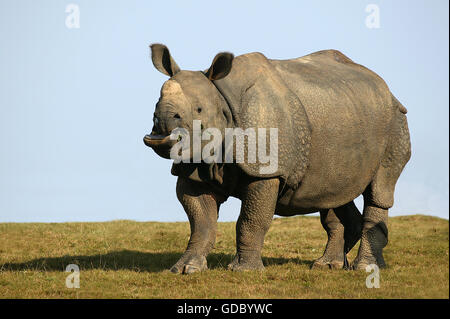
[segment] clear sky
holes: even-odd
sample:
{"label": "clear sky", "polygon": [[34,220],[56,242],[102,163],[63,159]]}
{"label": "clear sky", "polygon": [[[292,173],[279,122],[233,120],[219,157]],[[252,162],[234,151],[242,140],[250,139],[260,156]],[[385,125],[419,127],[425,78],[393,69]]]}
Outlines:
{"label": "clear sky", "polygon": [[[375,71],[386,81],[394,95],[408,108],[408,119],[412,142],[412,157],[397,185],[395,203],[389,215],[424,214],[448,218],[449,214],[449,121],[449,24],[447,0],[417,1],[164,1],[101,1],[97,0],[41,1],[0,0],[0,222],[28,222],[99,221],[119,219],[146,221],[187,221],[186,216],[175,195],[176,178],[170,174],[171,161],[160,158],[142,143],[142,137],[151,130],[154,107],[166,77],[155,70],[149,57],[149,43],[166,43],[181,69],[202,70],[208,67],[218,51],[230,51],[236,55],[256,51],[264,53],[267,57],[279,59],[299,57],[322,49],[338,49],[355,61]],[[222,206],[219,220],[236,220],[239,213],[239,200],[232,199]],[[67,28],[65,7],[71,3],[79,6],[80,28]],[[375,3],[379,9],[379,28],[368,28],[366,6]]]}

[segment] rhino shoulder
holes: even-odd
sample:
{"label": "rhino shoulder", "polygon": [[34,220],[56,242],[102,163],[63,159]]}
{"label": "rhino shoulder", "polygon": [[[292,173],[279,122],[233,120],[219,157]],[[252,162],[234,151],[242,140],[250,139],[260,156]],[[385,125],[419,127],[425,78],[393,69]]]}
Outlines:
{"label": "rhino shoulder", "polygon": [[257,60],[255,61],[267,60],[267,57],[263,54],[260,52],[253,52],[244,54],[241,55],[236,57],[235,59],[246,60]]}
{"label": "rhino shoulder", "polygon": [[345,64],[353,64],[357,65],[356,63],[340,51],[333,49],[329,49],[327,50],[322,50],[311,54],[304,57],[302,58],[308,57],[313,58],[317,57],[329,59],[333,60],[333,61]]}
{"label": "rhino shoulder", "polygon": [[274,59],[270,61],[281,62],[286,61],[295,62],[299,62],[303,63],[314,62],[326,61],[331,62],[336,62],[344,64],[348,64],[359,65],[356,63],[340,51],[333,49],[328,49],[319,51],[303,56],[296,58],[284,60],[276,60]]}
{"label": "rhino shoulder", "polygon": [[233,61],[233,69],[241,71],[246,73],[246,77],[257,78],[259,73],[267,71],[267,67],[271,66],[268,58],[263,54],[259,52],[254,52],[248,53],[235,57]]}

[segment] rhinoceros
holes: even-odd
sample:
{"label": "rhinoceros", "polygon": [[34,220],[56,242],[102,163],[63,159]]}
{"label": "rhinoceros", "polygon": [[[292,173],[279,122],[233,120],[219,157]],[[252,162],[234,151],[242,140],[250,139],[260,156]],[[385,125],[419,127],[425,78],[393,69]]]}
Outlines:
{"label": "rhinoceros", "polygon": [[[373,263],[383,268],[385,264],[382,252],[388,241],[388,209],[393,206],[395,185],[411,154],[411,147],[405,107],[395,98],[382,78],[372,71],[352,60],[337,50],[325,50],[288,60],[269,59],[257,52],[236,56],[228,52],[217,53],[209,69],[202,71],[180,70],[166,46],[161,44],[151,44],[151,57],[155,68],[170,78],[163,84],[154,114],[152,133],[144,136],[144,143],[164,158],[172,158],[171,151],[177,141],[172,136],[172,132],[181,127],[192,134],[194,121],[201,121],[201,130],[213,128],[223,133],[230,128],[277,128],[277,168],[269,172],[263,170],[267,163],[251,161],[174,161],[171,173],[177,177],[176,193],[190,221],[191,235],[185,252],[170,270],[175,273],[190,273],[207,269],[207,256],[215,244],[219,206],[231,196],[241,200],[241,210],[236,226],[236,255],[228,266],[232,270],[264,270],[261,254],[265,235],[275,214],[281,216],[289,216],[319,212],[322,225],[329,237],[323,256],[312,262],[312,267],[362,269]],[[348,265],[346,255],[359,240],[360,246],[355,260]],[[354,203],[354,199],[363,194],[364,207],[362,216]],[[233,149],[231,153],[235,158],[237,151]]]}

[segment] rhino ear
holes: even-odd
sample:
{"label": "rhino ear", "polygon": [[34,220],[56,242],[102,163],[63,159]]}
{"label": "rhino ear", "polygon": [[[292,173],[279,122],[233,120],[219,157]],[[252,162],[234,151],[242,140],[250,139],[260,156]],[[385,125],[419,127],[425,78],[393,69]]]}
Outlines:
{"label": "rhino ear", "polygon": [[232,62],[235,56],[231,53],[225,52],[223,52],[216,55],[210,67],[206,72],[205,75],[212,81],[221,79],[228,75],[231,70],[232,66]]}
{"label": "rhino ear", "polygon": [[151,51],[151,55],[152,61],[156,69],[165,74],[171,77],[180,71],[180,69],[176,63],[171,56],[169,50],[165,45],[159,44],[150,44]]}

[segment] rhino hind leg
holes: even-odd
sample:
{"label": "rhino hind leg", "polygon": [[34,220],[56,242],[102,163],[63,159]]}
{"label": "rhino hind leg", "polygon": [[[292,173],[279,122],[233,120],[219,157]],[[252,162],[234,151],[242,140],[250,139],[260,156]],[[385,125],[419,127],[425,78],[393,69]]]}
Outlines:
{"label": "rhino hind leg", "polygon": [[183,207],[189,219],[191,231],[191,235],[185,252],[177,262],[171,267],[170,271],[174,273],[180,273],[187,274],[208,269],[206,257],[214,245],[216,237],[218,211],[220,204],[215,196],[201,184],[184,178],[179,177],[177,183],[177,196]]}
{"label": "rhino hind leg", "polygon": [[381,268],[386,266],[382,252],[388,241],[388,210],[393,204],[393,198],[396,179],[392,180],[392,168],[380,166],[373,181],[367,188],[363,194],[364,199],[363,222],[363,227],[360,245],[357,256],[353,262],[352,268],[356,270],[365,270],[368,265],[374,264]]}
{"label": "rhino hind leg", "polygon": [[380,166],[372,181],[364,192],[363,229],[358,255],[353,263],[353,269],[364,269],[371,264],[375,264],[381,268],[386,266],[382,252],[383,248],[388,244],[388,209],[394,205],[394,193],[396,183],[404,167],[409,160],[411,155],[411,150],[410,137],[406,117],[400,110],[396,117],[393,125],[391,138]]}
{"label": "rhino hind leg", "polygon": [[388,213],[388,209],[378,207],[371,205],[365,205],[363,216],[364,220],[360,248],[359,246],[358,254],[353,264],[352,268],[358,270],[365,270],[368,265],[375,264],[380,268],[384,268],[386,266],[382,252],[383,248],[388,244],[388,230],[387,225]]}
{"label": "rhino hind leg", "polygon": [[361,237],[362,223],[362,216],[353,201],[344,205],[334,209],[324,210],[320,212],[320,217],[322,225],[326,231],[328,236],[328,241],[323,256],[313,262],[312,268],[324,268],[337,269],[348,268],[348,264],[346,255],[351,250]]}
{"label": "rhino hind leg", "polygon": [[344,242],[344,227],[340,221],[337,217],[333,209],[320,211],[320,219],[323,227],[327,233],[328,239],[325,250],[322,256],[316,260],[312,263],[312,268],[322,268],[339,269],[343,268],[344,264]]}

